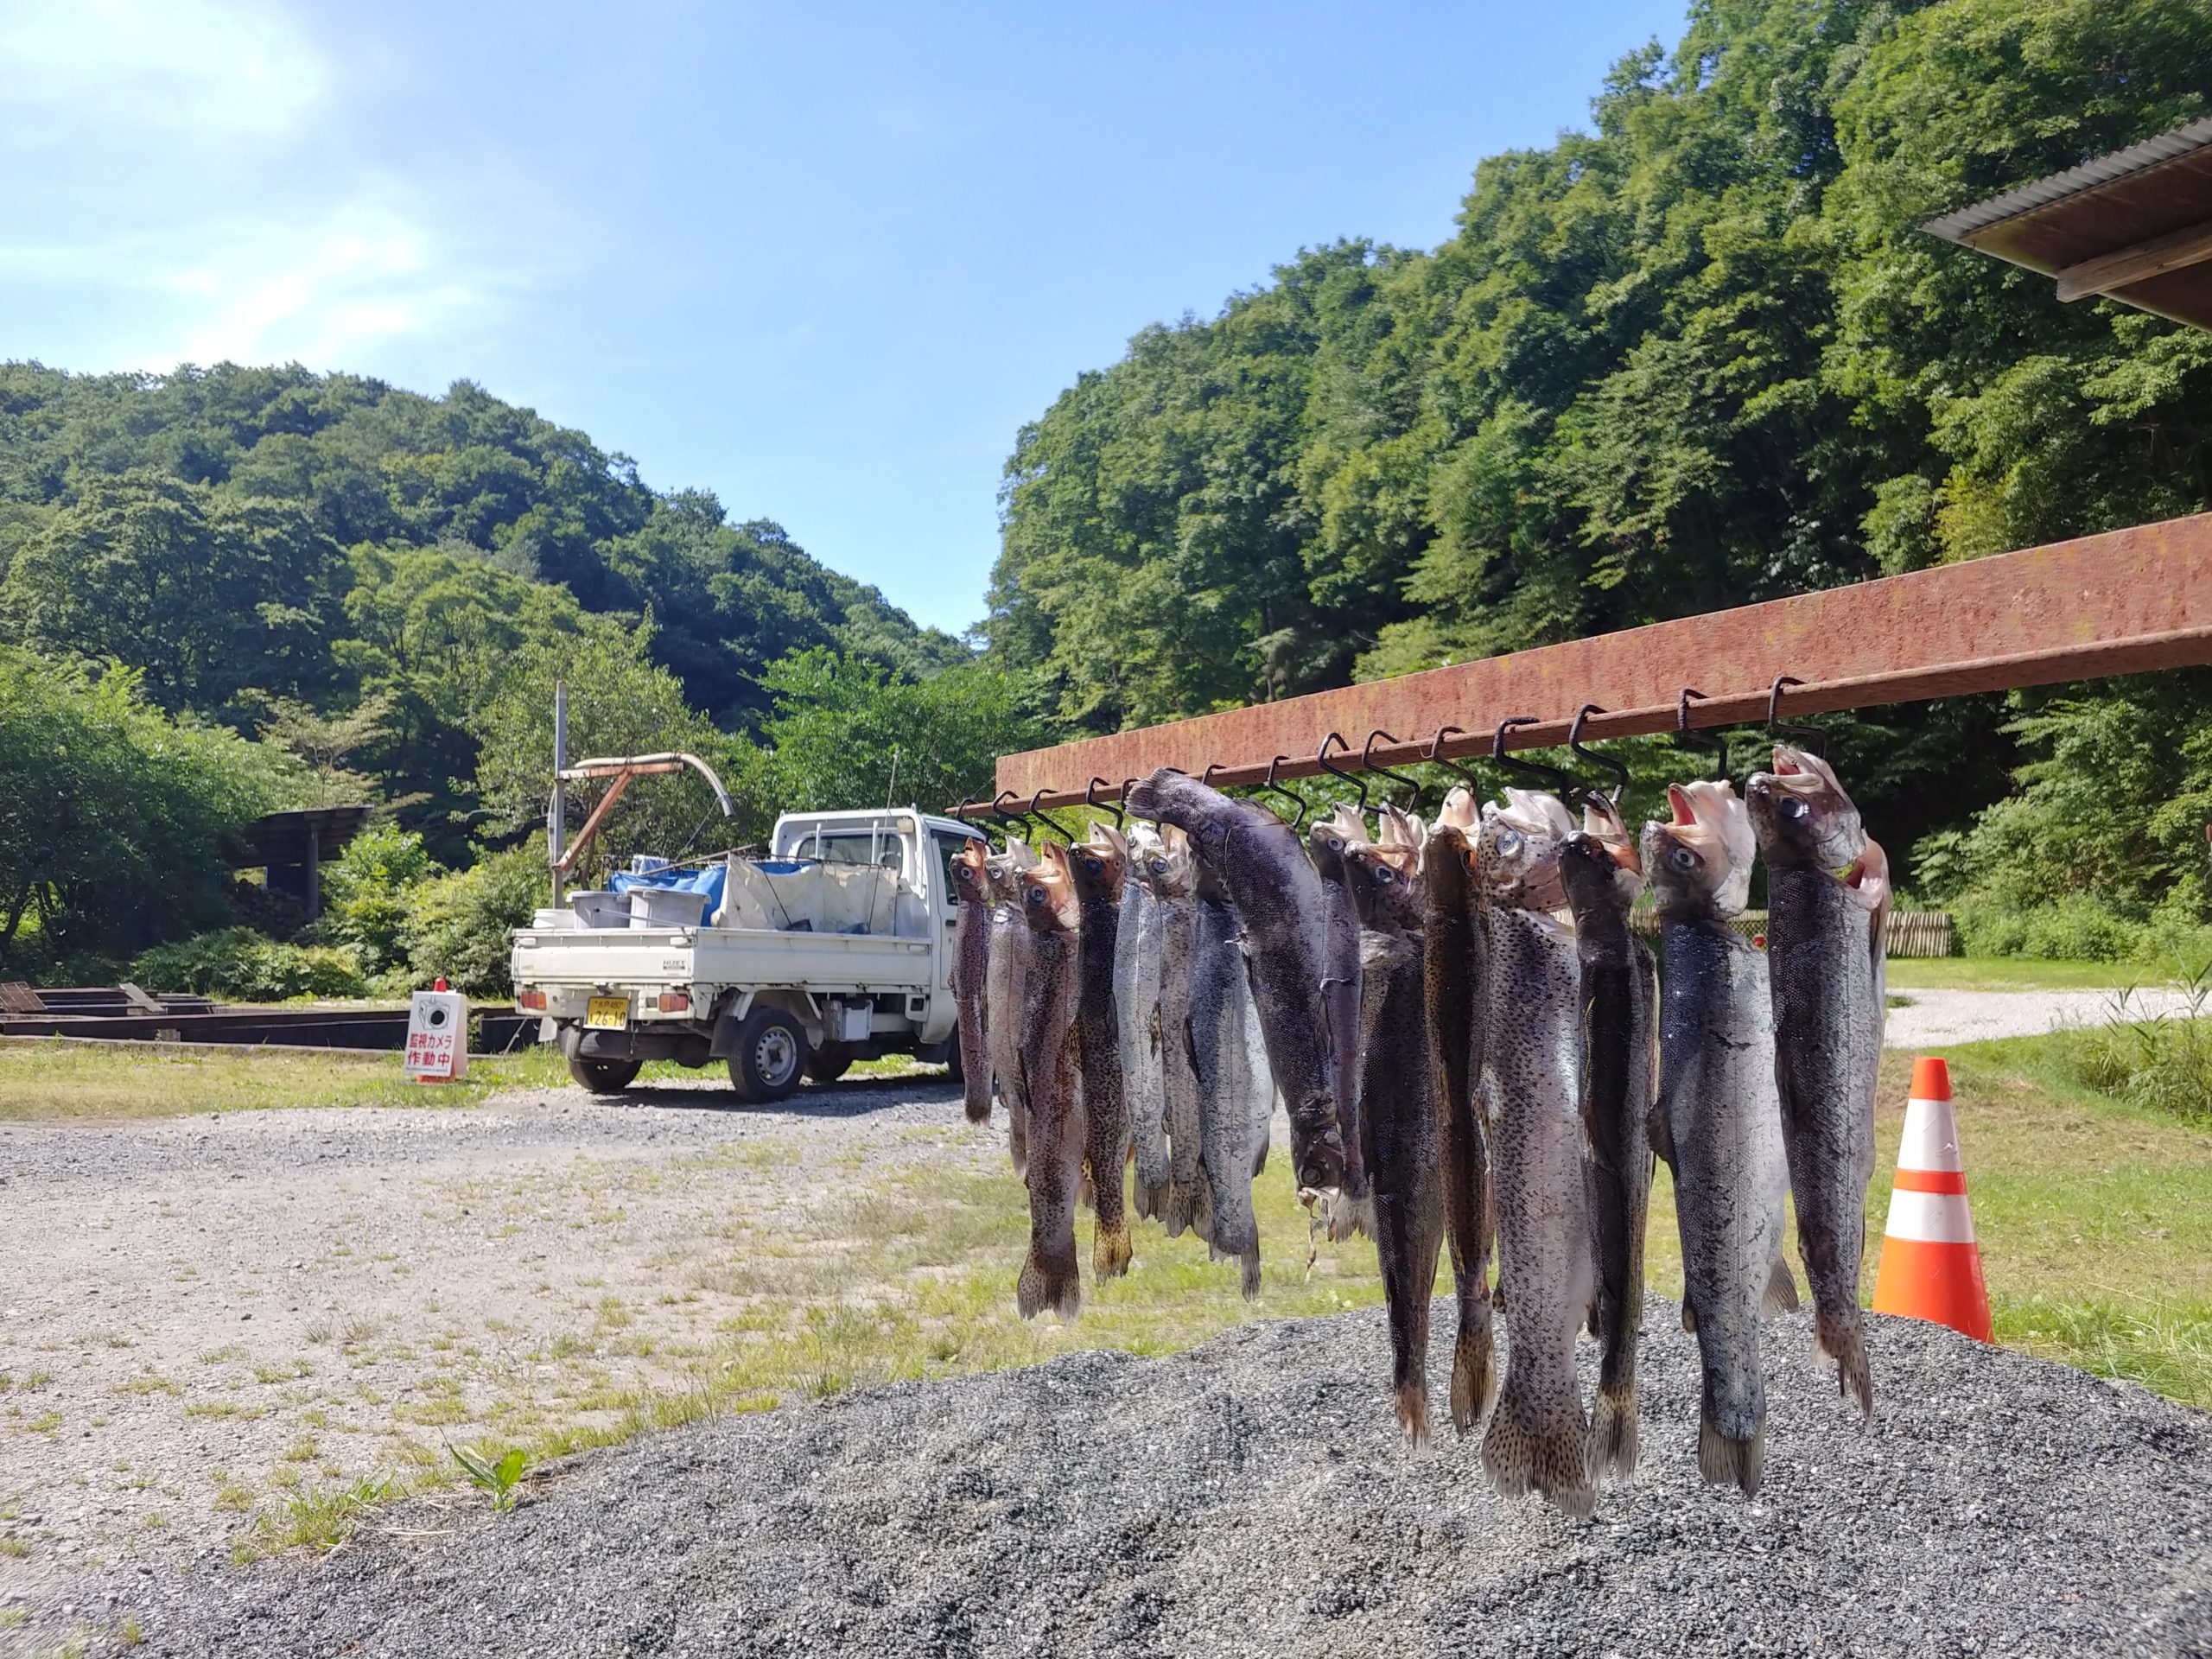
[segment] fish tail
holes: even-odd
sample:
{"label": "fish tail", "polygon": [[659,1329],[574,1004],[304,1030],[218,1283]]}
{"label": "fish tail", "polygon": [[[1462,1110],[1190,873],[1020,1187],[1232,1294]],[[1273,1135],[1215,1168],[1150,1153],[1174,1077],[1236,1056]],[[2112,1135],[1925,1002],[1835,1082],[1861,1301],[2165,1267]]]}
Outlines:
{"label": "fish tail", "polygon": [[1160,1214],[1164,1228],[1170,1237],[1179,1236],[1185,1230],[1193,1229],[1198,1193],[1192,1188],[1171,1179]]}
{"label": "fish tail", "polygon": [[1140,1179],[1134,1184],[1135,1213],[1140,1219],[1159,1219],[1166,1222],[1171,1190],[1169,1184],[1149,1185]]}
{"label": "fish tail", "polygon": [[1027,1117],[1026,1106],[1009,1097],[1005,1099],[1008,1109],[1008,1147],[1013,1167],[1017,1176],[1026,1175],[1027,1166]]}
{"label": "fish tail", "polygon": [[1866,1344],[1864,1324],[1855,1306],[1832,1313],[1823,1308],[1815,1313],[1815,1352],[1837,1359],[1840,1392],[1856,1400],[1864,1416],[1871,1416],[1872,1395],[1870,1363]]}
{"label": "fish tail", "polygon": [[1025,1320],[1049,1309],[1067,1321],[1078,1317],[1081,1301],[1080,1274],[1071,1251],[1064,1261],[1047,1262],[1033,1245],[1017,1282],[1017,1303],[1020,1314]]}
{"label": "fish tail", "polygon": [[1332,1243],[1343,1243],[1357,1234],[1372,1239],[1377,1236],[1375,1202],[1371,1191],[1356,1196],[1347,1189],[1342,1189],[1329,1203],[1327,1216],[1328,1236]]}
{"label": "fish tail", "polygon": [[1767,1317],[1798,1310],[1802,1305],[1798,1290],[1785,1258],[1777,1252],[1762,1302],[1762,1315]]}
{"label": "fish tail", "polygon": [[1130,1230],[1126,1215],[1109,1220],[1102,1216],[1097,1222],[1094,1240],[1094,1274],[1099,1281],[1127,1274],[1132,1254]]}
{"label": "fish tail", "polygon": [[1685,1332],[1694,1334],[1698,1329],[1696,1315],[1694,1307],[1686,1296],[1679,1308],[1681,1328]]}
{"label": "fish tail", "polygon": [[1484,1467],[1501,1496],[1520,1497],[1533,1490],[1543,1494],[1566,1513],[1586,1519],[1594,1511],[1596,1492],[1589,1467],[1589,1432],[1577,1405],[1573,1427],[1548,1431],[1530,1421],[1524,1405],[1516,1398],[1510,1382],[1486,1429],[1480,1452]]}
{"label": "fish tail", "polygon": [[1241,1268],[1240,1287],[1243,1299],[1248,1302],[1258,1300],[1262,1285],[1262,1269],[1260,1247],[1255,1237],[1242,1254],[1240,1259]]}
{"label": "fish tail", "polygon": [[966,1120],[972,1124],[982,1124],[988,1122],[991,1113],[991,1093],[988,1079],[980,1077],[973,1070],[964,1072],[965,1084],[963,1100]]}
{"label": "fish tail", "polygon": [[1699,1447],[1699,1466],[1705,1481],[1714,1485],[1737,1484],[1746,1497],[1756,1497],[1761,1484],[1764,1452],[1764,1425],[1763,1414],[1750,1439],[1731,1439],[1718,1427],[1708,1403],[1701,1418]]}
{"label": "fish tail", "polygon": [[1429,1440],[1429,1401],[1424,1378],[1414,1377],[1398,1382],[1395,1388],[1395,1407],[1397,1421],[1407,1436],[1409,1446],[1415,1448],[1427,1445]]}
{"label": "fish tail", "polygon": [[1214,1234],[1213,1208],[1211,1186],[1201,1171],[1191,1197],[1188,1225],[1194,1235],[1211,1246]]}
{"label": "fish tail", "polygon": [[1456,1340],[1451,1382],[1450,1407],[1454,1427],[1464,1437],[1493,1406],[1497,1392],[1494,1331],[1486,1300],[1478,1296],[1462,1304],[1460,1323]]}
{"label": "fish tail", "polygon": [[1096,1190],[1087,1160],[1083,1166],[1077,1192],[1077,1203],[1079,1208],[1095,1211],[1096,1206]]}
{"label": "fish tail", "polygon": [[1616,1389],[1601,1385],[1596,1396],[1592,1439],[1592,1472],[1594,1479],[1609,1472],[1624,1481],[1634,1478],[1639,1457],[1638,1409],[1635,1386],[1632,1381]]}

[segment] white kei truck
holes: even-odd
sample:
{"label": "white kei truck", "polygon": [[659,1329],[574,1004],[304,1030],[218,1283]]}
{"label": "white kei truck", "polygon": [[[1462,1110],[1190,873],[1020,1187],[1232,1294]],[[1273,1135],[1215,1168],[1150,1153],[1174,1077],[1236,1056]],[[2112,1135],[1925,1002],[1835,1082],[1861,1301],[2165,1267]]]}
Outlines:
{"label": "white kei truck", "polygon": [[[880,810],[789,813],[777,821],[766,857],[728,854],[688,866],[615,878],[620,892],[578,893],[513,933],[511,964],[518,1008],[540,1014],[540,1041],[559,1046],[576,1081],[597,1094],[624,1091],[646,1060],[671,1060],[693,1068],[723,1060],[740,1099],[766,1105],[788,1097],[804,1077],[830,1083],[855,1061],[898,1052],[960,1069],[952,982],[957,903],[949,861],[980,830],[908,806]],[[580,763],[560,776],[620,778],[696,766],[727,800],[710,770],[690,756],[663,755]],[[577,842],[578,851],[608,804],[605,797]],[[575,859],[563,860],[556,836],[556,877]]]}

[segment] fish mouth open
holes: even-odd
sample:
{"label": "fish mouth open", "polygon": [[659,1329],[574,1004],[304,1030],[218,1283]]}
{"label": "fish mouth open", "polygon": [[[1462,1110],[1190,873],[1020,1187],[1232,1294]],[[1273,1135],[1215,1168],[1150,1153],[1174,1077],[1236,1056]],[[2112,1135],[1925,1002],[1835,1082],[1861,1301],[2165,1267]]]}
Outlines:
{"label": "fish mouth open", "polygon": [[1670,824],[1674,827],[1693,827],[1697,822],[1695,811],[1688,794],[1680,785],[1669,785],[1667,788],[1667,798],[1670,814]]}

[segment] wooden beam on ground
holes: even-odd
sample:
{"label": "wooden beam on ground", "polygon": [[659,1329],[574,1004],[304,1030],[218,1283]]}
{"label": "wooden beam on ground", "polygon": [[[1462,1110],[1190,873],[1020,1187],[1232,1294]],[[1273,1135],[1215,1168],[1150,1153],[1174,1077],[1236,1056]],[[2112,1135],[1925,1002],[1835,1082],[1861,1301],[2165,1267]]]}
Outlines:
{"label": "wooden beam on ground", "polygon": [[1765,720],[1770,687],[1779,675],[1803,681],[1785,693],[1789,716],[2212,664],[2212,514],[2202,514],[1536,649],[1004,757],[997,762],[997,788],[1049,809],[1081,804],[1090,779],[1102,778],[1097,800],[1119,798],[1124,781],[1166,765],[1230,787],[1262,782],[1275,755],[1284,779],[1317,774],[1316,753],[1330,733],[1340,733],[1353,753],[1332,763],[1352,770],[1370,732],[1382,729],[1372,758],[1383,766],[1425,760],[1440,728],[1463,728],[1441,747],[1447,758],[1487,753],[1497,723],[1516,715],[1535,717],[1508,735],[1513,750],[1560,744],[1585,702],[1610,710],[1586,721],[1586,741],[1672,731],[1684,687],[1707,694],[1691,704],[1691,725],[1700,729]]}

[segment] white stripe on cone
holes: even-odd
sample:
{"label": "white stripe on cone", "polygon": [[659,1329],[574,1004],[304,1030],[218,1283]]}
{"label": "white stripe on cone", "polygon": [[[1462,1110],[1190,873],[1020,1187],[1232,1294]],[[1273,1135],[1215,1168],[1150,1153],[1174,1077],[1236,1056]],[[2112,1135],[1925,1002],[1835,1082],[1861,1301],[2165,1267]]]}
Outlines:
{"label": "white stripe on cone", "polygon": [[1951,1101],[1910,1098],[1897,1167],[1932,1172],[1960,1172],[1963,1170]]}
{"label": "white stripe on cone", "polygon": [[1914,1192],[1895,1187],[1884,1233],[1890,1237],[1936,1243],[1973,1244],[1976,1240],[1969,1204],[1964,1194],[1941,1194]]}

